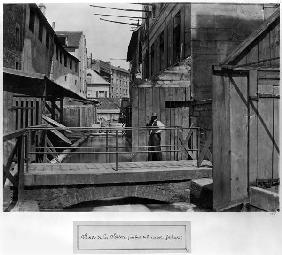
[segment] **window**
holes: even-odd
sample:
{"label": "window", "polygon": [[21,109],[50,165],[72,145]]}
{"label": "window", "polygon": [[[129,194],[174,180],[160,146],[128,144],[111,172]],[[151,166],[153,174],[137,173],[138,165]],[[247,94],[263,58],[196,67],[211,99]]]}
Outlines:
{"label": "window", "polygon": [[180,35],[181,29],[180,31],[181,15],[179,11],[175,16],[173,20],[173,64],[174,64],[180,61],[181,50],[180,43],[181,45],[180,39]]}
{"label": "window", "polygon": [[105,96],[107,99],[107,91],[105,91]]}
{"label": "window", "polygon": [[72,59],[70,59],[70,68],[72,71]]}
{"label": "window", "polygon": [[160,59],[160,70],[163,70],[165,67],[164,60],[165,62],[164,55],[164,31],[160,34],[159,41],[159,45],[160,55],[159,53]]}
{"label": "window", "polygon": [[96,91],[96,98],[98,98],[98,91]]}
{"label": "window", "polygon": [[49,48],[49,34],[46,30],[46,47]]}
{"label": "window", "polygon": [[18,24],[16,24],[16,44],[19,45],[20,45],[20,29]]}
{"label": "window", "polygon": [[78,63],[76,61],[75,66],[75,71],[77,74],[78,70]]}
{"label": "window", "polygon": [[67,56],[68,55],[64,54],[64,66],[67,67]]}
{"label": "window", "polygon": [[154,56],[154,43],[151,47],[151,75],[155,74],[154,73],[154,63],[155,65]]}
{"label": "window", "polygon": [[152,4],[152,18],[155,19],[156,17],[156,4]]}
{"label": "window", "polygon": [[67,81],[67,76],[65,76],[65,81]]}
{"label": "window", "polygon": [[29,27],[30,31],[34,32],[34,27],[35,17],[35,13],[33,9],[30,9],[29,25]]}
{"label": "window", "polygon": [[39,32],[38,37],[40,41],[41,42],[42,42],[43,32],[43,24],[40,20],[39,23]]}
{"label": "window", "polygon": [[15,67],[18,71],[20,69],[19,66],[19,62],[18,63],[16,60]]}

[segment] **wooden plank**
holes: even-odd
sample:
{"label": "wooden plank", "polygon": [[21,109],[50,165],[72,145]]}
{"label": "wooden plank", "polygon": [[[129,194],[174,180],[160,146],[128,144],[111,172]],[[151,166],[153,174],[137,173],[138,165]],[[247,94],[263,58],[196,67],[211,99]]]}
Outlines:
{"label": "wooden plank", "polygon": [[[165,107],[165,89],[161,87],[159,89],[159,93],[160,111],[160,116],[159,118],[161,122],[165,125],[166,125]],[[166,129],[161,135],[161,146],[163,146],[165,145],[167,132]],[[163,157],[163,160],[166,160],[167,154],[168,153],[164,152],[162,153]],[[166,150],[166,147],[160,147],[163,149],[161,150]]]}
{"label": "wooden plank", "polygon": [[212,100],[213,116],[212,114],[213,122],[213,206],[215,210],[219,210],[230,203],[231,195],[231,187],[230,182],[231,178],[230,159],[230,103],[229,105],[230,99],[229,89],[230,85],[229,82],[228,77],[213,75],[213,96]]}
{"label": "wooden plank", "polygon": [[280,72],[278,71],[265,70],[262,70],[258,71],[258,79],[265,79],[274,80],[272,79],[280,80]]}
{"label": "wooden plank", "polygon": [[54,134],[63,141],[68,144],[71,144],[71,141],[59,131],[55,129],[50,129],[50,133],[51,132]]}
{"label": "wooden plank", "polygon": [[38,117],[38,121],[37,125],[41,124],[42,122],[42,116],[45,110],[45,99],[43,98],[38,100],[39,104],[39,109],[38,113],[39,113]]}
{"label": "wooden plank", "polygon": [[26,108],[26,125],[27,127],[30,126],[30,113],[31,109],[28,107],[30,107],[29,100],[30,102],[29,98],[26,98],[25,106]]}
{"label": "wooden plank", "polygon": [[[20,109],[16,109],[16,114],[17,118],[16,123],[16,130],[17,130],[21,128],[21,123],[20,125],[21,121],[21,111]],[[20,102],[18,98],[14,98],[16,107],[19,107],[20,106]]]}
{"label": "wooden plank", "polygon": [[[182,127],[186,128],[190,127],[190,122],[189,111],[189,107],[182,107],[182,116],[183,114],[182,121]],[[187,137],[189,130],[187,129],[183,129],[183,138],[185,139]],[[183,154],[183,158],[181,159],[187,159]]]}
{"label": "wooden plank", "polygon": [[[146,126],[146,114],[145,110],[146,100],[146,91],[145,93],[146,88],[139,88],[139,108],[138,106],[139,114],[138,112],[139,120],[139,126],[142,127]],[[147,141],[148,131],[144,129],[140,129],[139,132],[139,146],[145,146],[147,145]],[[137,155],[138,161],[144,161],[147,159],[147,155],[145,153],[141,153]],[[137,149],[140,150],[144,151],[144,148],[140,147]]]}
{"label": "wooden plank", "polygon": [[[258,112],[262,119],[258,121],[258,138],[259,136],[258,143],[258,179],[270,179],[272,176],[272,162],[273,144],[269,136],[270,133],[272,137],[273,135],[273,98],[260,98],[258,102]],[[266,128],[268,130],[267,134]]]}
{"label": "wooden plank", "polygon": [[[180,107],[176,108],[175,115],[176,113],[175,118],[175,125],[179,127],[183,126],[182,125],[182,118],[183,112],[182,114],[182,109],[183,108]],[[177,151],[179,148],[180,150],[180,143],[179,139],[180,135],[180,129],[177,129],[175,132],[175,143]],[[181,158],[181,154],[182,153],[178,152],[176,154],[176,160],[180,160]]]}
{"label": "wooden plank", "polygon": [[[132,137],[133,155],[136,150],[136,148],[134,147],[138,146],[138,130],[136,129],[138,126],[138,117],[139,119],[138,112],[138,102],[139,100],[138,89],[137,87],[133,87],[132,90],[132,126],[133,128],[132,133]],[[132,161],[134,161],[136,160],[134,156],[133,157]]]}
{"label": "wooden plank", "polygon": [[[165,117],[166,115],[165,121],[166,119],[165,123],[166,127],[170,127],[171,126],[170,119],[170,108],[165,108]],[[170,145],[171,130],[170,132],[170,130],[166,130],[165,133],[165,143],[167,146]],[[163,155],[165,155],[165,159],[167,160],[171,160],[171,153],[169,152],[167,152]],[[171,150],[171,147],[166,147],[166,150]]]}
{"label": "wooden plank", "polygon": [[269,42],[270,40],[269,33],[267,33],[262,40],[259,41],[259,61],[260,61],[264,60],[269,59],[271,58],[270,53],[270,47]]}
{"label": "wooden plank", "polygon": [[233,50],[231,54],[229,54],[228,58],[225,59],[224,64],[227,64],[233,61],[240,56],[240,55],[244,53],[244,52],[247,48],[250,45],[262,34],[277,20],[279,20],[280,14],[280,12],[279,7],[272,16],[265,22],[255,31],[245,40],[239,46]]}
{"label": "wooden plank", "polygon": [[248,117],[247,119],[248,114],[247,99],[248,101],[247,84],[248,84],[247,77],[241,76],[243,77],[233,77],[233,81],[230,90],[230,133],[231,145],[230,149],[232,153],[231,160],[231,201],[237,201],[241,199],[245,199],[248,195],[247,191],[248,185],[248,153],[247,149],[248,139]]}
{"label": "wooden plank", "polygon": [[264,87],[270,86],[270,92],[271,90],[271,86],[279,86],[280,84],[280,80],[278,79],[271,79],[269,78],[261,79],[262,78],[258,79],[258,85]]}
{"label": "wooden plank", "polygon": [[[273,99],[273,127],[274,129],[273,134],[275,143],[279,146],[279,129],[280,131],[279,124],[279,105],[280,100],[278,99]],[[273,178],[279,178],[279,169],[280,169],[279,165],[279,161],[280,157],[279,158],[279,153],[273,145],[273,167],[272,165],[273,171]]]}
{"label": "wooden plank", "polygon": [[[254,184],[256,183],[258,167],[257,162],[258,164],[258,131],[257,127],[258,121],[257,115],[254,110],[253,108],[257,109],[258,105],[257,101],[250,101],[251,107],[248,108],[250,109],[249,116],[249,184]],[[255,70],[251,70],[249,73],[249,96],[256,96],[257,94],[257,78],[258,72]]]}
{"label": "wooden plank", "polygon": [[21,107],[23,107],[21,113],[22,117],[21,128],[25,128],[26,127],[25,123],[26,117],[26,110],[24,109],[26,101],[25,98],[21,98],[20,100],[21,104]]}
{"label": "wooden plank", "polygon": [[48,124],[52,124],[50,125],[57,127],[65,129],[63,130],[69,133],[72,133],[72,131],[67,128],[67,127],[62,124],[61,124],[45,115],[42,115],[42,117]]}
{"label": "wooden plank", "polygon": [[257,63],[258,61],[258,44],[256,45],[254,45],[250,50],[246,57],[247,57],[247,63]]}
{"label": "wooden plank", "polygon": [[33,98],[32,102],[33,108],[32,112],[32,116],[33,122],[32,120],[32,125],[36,125],[36,99]]}
{"label": "wooden plank", "polygon": [[[170,119],[171,127],[175,128],[175,108],[170,108]],[[170,139],[171,149],[174,150],[175,150],[175,131],[173,128],[171,131]],[[176,160],[175,157],[175,152],[171,152],[171,158],[172,160]]]}
{"label": "wooden plank", "polygon": [[153,108],[152,95],[152,89],[153,88],[149,87],[145,89],[146,93],[146,123],[150,123],[149,122],[151,118],[151,116],[153,112],[152,106]]}

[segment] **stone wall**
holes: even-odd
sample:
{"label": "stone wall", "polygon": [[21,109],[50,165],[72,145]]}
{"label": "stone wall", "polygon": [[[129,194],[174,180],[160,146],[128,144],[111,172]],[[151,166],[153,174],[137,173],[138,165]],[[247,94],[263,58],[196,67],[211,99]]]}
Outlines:
{"label": "stone wall", "polygon": [[21,4],[4,4],[3,7],[3,62],[3,66],[9,68],[17,69],[21,69],[22,67],[21,63],[22,59],[23,42],[24,34],[24,6]]}

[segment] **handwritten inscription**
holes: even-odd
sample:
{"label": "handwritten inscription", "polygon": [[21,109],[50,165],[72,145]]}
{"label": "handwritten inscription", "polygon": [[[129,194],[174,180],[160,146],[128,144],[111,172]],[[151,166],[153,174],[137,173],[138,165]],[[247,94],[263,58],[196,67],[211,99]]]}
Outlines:
{"label": "handwritten inscription", "polygon": [[74,224],[75,237],[74,238],[74,249],[76,253],[93,251],[97,253],[100,252],[113,252],[117,251],[122,252],[128,251],[131,253],[135,251],[160,252],[190,252],[190,226],[187,222],[183,223],[179,222],[147,222],[143,223],[125,222],[123,226],[120,222],[116,223],[105,223],[79,222]]}
{"label": "handwritten inscription", "polygon": [[120,239],[125,240],[168,240],[182,240],[183,236],[176,235],[172,234],[158,235],[154,235],[150,234],[142,235],[135,234],[131,235],[124,235],[117,233],[110,234],[106,233],[105,233],[101,235],[94,235],[87,233],[85,233],[80,236],[81,239],[103,240],[116,240]]}

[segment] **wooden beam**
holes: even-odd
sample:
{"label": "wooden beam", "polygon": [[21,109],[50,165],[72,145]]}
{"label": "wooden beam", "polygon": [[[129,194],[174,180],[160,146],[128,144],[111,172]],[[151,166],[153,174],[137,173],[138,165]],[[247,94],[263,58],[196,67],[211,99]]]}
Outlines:
{"label": "wooden beam", "polygon": [[279,21],[280,13],[279,7],[273,14],[273,15],[269,17],[269,19],[260,26],[258,30],[255,31],[245,40],[227,57],[223,63],[224,64],[229,64],[236,60],[253,42],[267,30],[268,30],[271,25],[277,20]]}

